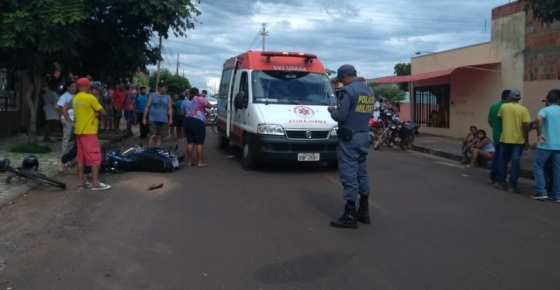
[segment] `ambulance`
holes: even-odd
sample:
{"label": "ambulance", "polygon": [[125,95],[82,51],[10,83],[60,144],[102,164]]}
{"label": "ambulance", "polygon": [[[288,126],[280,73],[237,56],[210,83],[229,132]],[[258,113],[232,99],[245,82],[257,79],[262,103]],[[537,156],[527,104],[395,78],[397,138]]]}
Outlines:
{"label": "ambulance", "polygon": [[337,124],[330,116],[327,107],[335,105],[335,98],[325,68],[316,55],[304,53],[249,51],[225,61],[218,96],[218,112],[217,125],[221,145],[225,147],[229,145],[236,146],[242,149],[242,164],[245,169],[254,169],[261,163],[274,161],[287,161],[307,163],[323,163],[336,164]]}

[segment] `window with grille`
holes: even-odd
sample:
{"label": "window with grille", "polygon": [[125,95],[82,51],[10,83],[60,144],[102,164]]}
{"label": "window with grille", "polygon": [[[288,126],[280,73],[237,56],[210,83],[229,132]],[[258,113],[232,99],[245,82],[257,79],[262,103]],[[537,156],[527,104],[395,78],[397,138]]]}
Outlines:
{"label": "window with grille", "polygon": [[14,83],[15,82],[14,77],[7,69],[0,69],[0,111],[15,111],[19,110],[19,103],[16,98]]}
{"label": "window with grille", "polygon": [[414,89],[414,118],[416,123],[426,127],[439,128],[450,128],[450,85],[439,85],[437,86],[419,87]]}

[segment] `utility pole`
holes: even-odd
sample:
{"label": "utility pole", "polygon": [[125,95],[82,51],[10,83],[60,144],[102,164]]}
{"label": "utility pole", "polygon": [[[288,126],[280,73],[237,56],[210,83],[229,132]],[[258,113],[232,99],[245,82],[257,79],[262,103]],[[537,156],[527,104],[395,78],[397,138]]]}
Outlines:
{"label": "utility pole", "polygon": [[159,35],[159,58],[157,64],[156,82],[155,87],[155,92],[157,93],[159,90],[160,77],[160,73],[162,54],[162,37],[163,36]]}
{"label": "utility pole", "polygon": [[269,32],[267,30],[267,25],[266,23],[262,23],[262,29],[260,33],[262,37],[262,51],[265,51],[266,45],[266,37],[269,36]]}
{"label": "utility pole", "polygon": [[180,57],[179,53],[177,53],[177,57],[176,72],[176,76],[180,75],[179,74],[179,57]]}

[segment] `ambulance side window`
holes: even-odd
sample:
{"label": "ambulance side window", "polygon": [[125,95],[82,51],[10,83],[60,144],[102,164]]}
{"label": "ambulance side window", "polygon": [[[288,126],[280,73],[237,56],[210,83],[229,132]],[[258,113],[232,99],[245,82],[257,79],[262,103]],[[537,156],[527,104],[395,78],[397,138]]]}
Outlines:
{"label": "ambulance side window", "polygon": [[222,78],[220,83],[219,94],[219,98],[223,99],[227,99],[228,97],[229,90],[233,69],[223,70]]}
{"label": "ambulance side window", "polygon": [[248,76],[247,72],[243,72],[240,78],[239,91],[236,97],[236,102],[238,102],[238,107],[241,109],[247,108],[248,106],[249,95],[248,88]]}

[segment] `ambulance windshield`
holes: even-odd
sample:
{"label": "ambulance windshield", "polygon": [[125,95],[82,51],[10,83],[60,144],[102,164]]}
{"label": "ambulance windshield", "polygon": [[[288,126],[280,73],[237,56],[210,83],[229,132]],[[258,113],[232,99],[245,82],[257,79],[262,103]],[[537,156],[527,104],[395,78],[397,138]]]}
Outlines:
{"label": "ambulance windshield", "polygon": [[333,101],[333,92],[327,77],[324,75],[316,73],[300,72],[274,71],[254,71],[252,75],[253,85],[252,83],[253,93],[253,103],[282,104],[309,105],[330,105]]}

